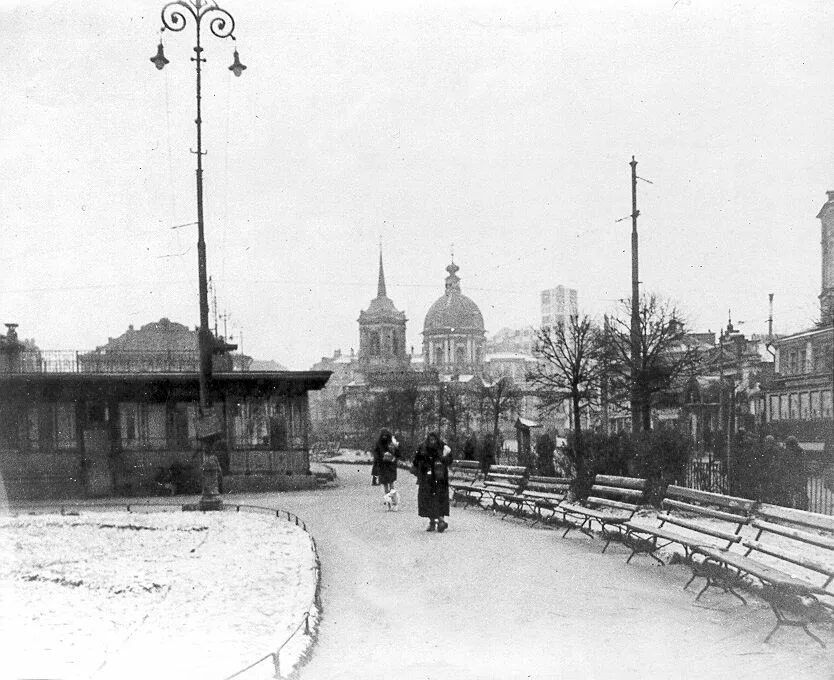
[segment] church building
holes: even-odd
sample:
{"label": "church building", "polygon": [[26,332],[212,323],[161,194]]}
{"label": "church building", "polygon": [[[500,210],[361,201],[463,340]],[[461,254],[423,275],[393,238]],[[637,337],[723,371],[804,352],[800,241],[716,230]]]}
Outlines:
{"label": "church building", "polygon": [[461,292],[460,278],[456,275],[460,268],[453,261],[446,269],[448,273],[445,282],[445,293],[429,307],[425,318],[423,334],[423,351],[425,368],[435,370],[441,375],[477,375],[483,370],[485,335],[483,316],[476,303]]}
{"label": "church building", "polygon": [[382,256],[380,251],[377,296],[371,301],[367,310],[361,311],[358,321],[359,327],[359,336],[358,371],[364,374],[387,372],[396,372],[408,369],[410,358],[406,350],[406,317],[404,312],[397,310],[392,300],[387,296]]}

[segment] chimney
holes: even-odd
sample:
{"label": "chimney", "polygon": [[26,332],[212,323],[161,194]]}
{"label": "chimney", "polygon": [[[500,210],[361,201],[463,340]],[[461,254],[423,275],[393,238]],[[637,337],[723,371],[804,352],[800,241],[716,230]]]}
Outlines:
{"label": "chimney", "polygon": [[[772,342],[773,336],[773,304],[774,294],[769,292],[769,306],[768,329],[768,342]],[[828,193],[834,193],[833,191]]]}

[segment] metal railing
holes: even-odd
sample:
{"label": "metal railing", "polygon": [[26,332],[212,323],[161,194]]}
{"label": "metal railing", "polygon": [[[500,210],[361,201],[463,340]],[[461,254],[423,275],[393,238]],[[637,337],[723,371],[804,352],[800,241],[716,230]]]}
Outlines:
{"label": "metal railing", "polygon": [[[314,538],[307,528],[306,523],[293,513],[289,511],[245,504],[238,504],[234,506],[237,512],[243,510],[251,512],[272,514],[274,512],[277,518],[285,514],[287,521],[294,521],[296,526],[300,527],[309,535],[315,558],[316,578],[316,591],[307,608],[301,617],[299,624],[275,650],[266,654],[244,668],[225,678],[224,680],[231,680],[266,661],[271,659],[274,667],[274,678],[280,680],[283,676],[281,675],[280,658],[281,653],[286,646],[298,633],[304,627],[304,635],[312,635],[309,619],[311,612],[315,609],[319,591],[321,570],[317,546]],[[225,509],[231,509],[230,505]]]}
{"label": "metal railing", "polygon": [[[0,366],[0,371],[16,374],[43,373],[55,374],[70,373],[74,374],[83,373],[101,374],[118,373],[195,373],[199,371],[199,357],[196,349],[192,351],[175,351],[171,350],[149,351],[53,350],[27,350],[7,356]],[[213,357],[213,367],[215,371],[236,371],[249,369],[246,362],[242,361],[240,355],[224,354]]]}
{"label": "metal railing", "polygon": [[[726,467],[722,461],[693,461],[687,466],[684,482],[685,486],[693,489],[723,494],[731,493]],[[800,508],[813,512],[824,514],[834,515],[834,490],[830,482],[826,482],[827,476],[832,474],[826,471],[819,463],[811,462],[805,464],[807,507]],[[805,505],[804,499],[800,505]]]}
{"label": "metal railing", "polygon": [[692,461],[688,466],[686,471],[685,486],[694,489],[702,491],[724,494],[729,493],[729,484],[725,466],[722,461]]}

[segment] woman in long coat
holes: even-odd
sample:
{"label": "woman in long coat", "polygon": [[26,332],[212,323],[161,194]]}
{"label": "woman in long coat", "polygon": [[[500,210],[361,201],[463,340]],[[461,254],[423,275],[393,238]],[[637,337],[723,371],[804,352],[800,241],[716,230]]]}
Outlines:
{"label": "woman in long coat", "polygon": [[373,468],[378,479],[378,483],[383,485],[385,495],[390,492],[397,477],[397,460],[400,456],[398,444],[389,430],[383,428],[373,450]]}
{"label": "woman in long coat", "polygon": [[413,464],[413,470],[418,479],[418,515],[429,519],[429,525],[426,530],[442,532],[449,526],[444,518],[449,515],[449,476],[448,467],[452,461],[451,449],[439,438],[437,433],[432,432],[428,435],[426,440],[419,448],[415,456]]}

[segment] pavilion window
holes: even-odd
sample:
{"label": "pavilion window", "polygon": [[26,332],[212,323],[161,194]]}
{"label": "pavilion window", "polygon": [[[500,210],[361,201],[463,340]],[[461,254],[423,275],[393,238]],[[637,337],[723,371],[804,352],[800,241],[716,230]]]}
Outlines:
{"label": "pavilion window", "polygon": [[166,404],[126,402],[121,402],[119,406],[121,439],[123,448],[130,449],[164,449],[168,446],[167,427],[167,413]]}
{"label": "pavilion window", "polygon": [[809,393],[804,392],[799,394],[799,415],[800,419],[806,420],[810,418],[810,414]]}
{"label": "pavilion window", "polygon": [[57,448],[62,449],[72,449],[77,448],[76,423],[76,412],[75,403],[71,402],[60,402],[55,405],[55,432]]}
{"label": "pavilion window", "polygon": [[4,448],[15,449],[20,448],[21,438],[21,411],[10,404],[0,404],[0,447]]}
{"label": "pavilion window", "polygon": [[791,393],[789,399],[789,419],[793,420],[799,417],[799,396],[795,393]]}

